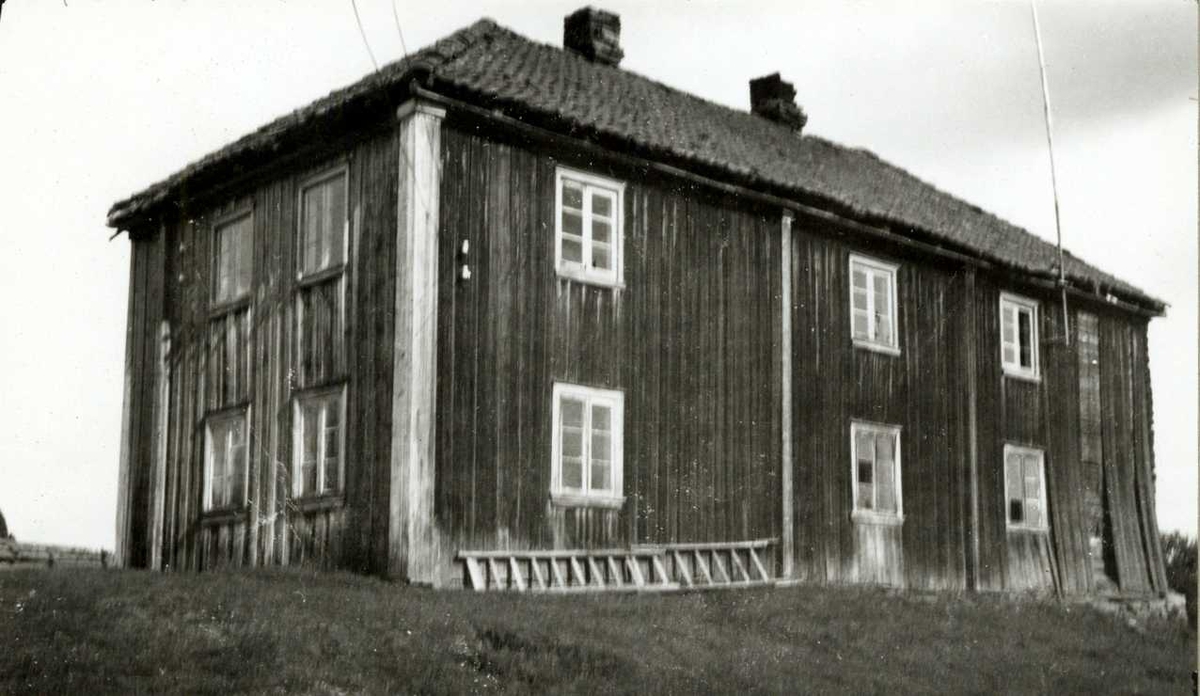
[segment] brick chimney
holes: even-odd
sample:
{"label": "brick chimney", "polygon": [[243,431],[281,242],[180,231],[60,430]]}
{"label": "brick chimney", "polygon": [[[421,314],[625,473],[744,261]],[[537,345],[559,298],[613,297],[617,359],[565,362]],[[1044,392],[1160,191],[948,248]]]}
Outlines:
{"label": "brick chimney", "polygon": [[795,102],[796,90],[792,84],[782,80],[779,72],[749,81],[750,90],[751,110],[753,114],[784,125],[800,133],[807,121],[807,115]]}
{"label": "brick chimney", "polygon": [[620,20],[619,15],[587,6],[576,11],[564,18],[564,48],[585,57],[594,62],[617,67],[623,57],[623,52],[620,46]]}

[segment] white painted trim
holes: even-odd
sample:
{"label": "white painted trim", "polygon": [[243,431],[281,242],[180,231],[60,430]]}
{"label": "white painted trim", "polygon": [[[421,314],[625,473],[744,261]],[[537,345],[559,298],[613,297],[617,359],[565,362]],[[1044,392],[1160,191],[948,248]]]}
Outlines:
{"label": "white painted trim", "polygon": [[[886,520],[901,524],[904,519],[904,513],[902,487],[902,428],[898,425],[880,423],[856,419],[852,419],[850,431],[851,457],[850,456],[852,500],[852,519],[866,520],[875,523],[880,523]],[[876,509],[858,509],[857,457],[857,434],[861,431],[877,433],[893,434],[895,438],[893,479],[895,483],[896,513],[881,512]],[[873,475],[872,490],[875,491],[878,479],[877,475]]]}
{"label": "white painted trim", "polygon": [[436,388],[438,285],[438,236],[441,172],[441,120],[446,111],[413,100],[397,110],[398,167],[395,285],[391,445],[387,568],[390,575],[418,583],[445,584],[451,582],[450,549],[434,519]]}
{"label": "white painted trim", "polygon": [[[898,308],[898,273],[899,265],[856,253],[850,253],[848,264],[848,295],[850,315],[850,332],[853,346],[891,355],[900,355],[900,326]],[[888,343],[875,339],[877,329],[874,319],[874,286],[873,279],[877,274],[888,279],[890,304],[889,317],[892,328],[892,342]],[[854,280],[853,276],[856,266],[862,266],[867,275],[867,291],[868,339],[854,336]]]}
{"label": "white painted trim", "polygon": [[[570,501],[582,506],[597,506],[612,507],[616,501],[624,502],[623,487],[624,394],[620,391],[602,389],[560,382],[555,382],[552,391],[551,501]],[[564,397],[576,398],[584,402],[584,425],[582,437],[582,489],[570,489],[562,485],[560,424],[561,420],[561,402]],[[596,492],[590,490],[591,450],[591,410],[594,403],[599,403],[609,407],[611,415],[610,446],[611,490]]]}
{"label": "white painted trim", "polygon": [[[587,283],[609,287],[624,288],[624,200],[625,183],[562,166],[557,166],[555,180],[555,269],[558,276]],[[590,192],[595,190],[612,194],[614,198],[611,255],[613,267],[610,271],[599,271],[590,266],[590,260],[592,251],[591,200]],[[563,188],[565,178],[583,184],[583,207],[581,216],[582,256],[580,263],[566,262],[562,259],[562,224]]]}
{"label": "white painted trim", "polygon": [[[1045,454],[1043,449],[1039,448],[1018,445],[1010,443],[1004,443],[1002,462],[1004,483],[1002,504],[1008,531],[1016,531],[1046,533],[1049,531],[1049,517],[1046,474],[1045,467]],[[1010,518],[1008,490],[1008,458],[1010,454],[1037,456],[1040,481],[1040,490],[1039,503],[1043,523],[1039,525],[1032,525],[1023,523],[1017,524],[1013,523]],[[1024,497],[1024,484],[1022,480],[1022,502],[1023,506],[1028,498]]]}
{"label": "white painted trim", "polygon": [[443,119],[446,114],[446,109],[420,99],[411,99],[401,104],[397,109],[396,116],[397,120],[403,120],[415,114],[424,115],[439,119]]}
{"label": "white painted trim", "polygon": [[[1040,302],[1007,292],[1001,292],[999,303],[999,343],[1000,359],[1003,373],[1007,376],[1036,382],[1040,382]],[[1023,309],[1031,313],[1031,352],[1032,368],[1025,368],[1020,365],[1019,320],[1019,312]],[[1005,341],[1003,337],[1004,327],[1004,313],[1006,305],[1012,305],[1015,313],[1013,331],[1015,341],[1013,345],[1017,362],[1013,363],[1006,362],[1004,358]]]}
{"label": "white painted trim", "polygon": [[782,505],[781,577],[790,578],[794,572],[794,513],[793,474],[794,458],[792,436],[793,405],[792,384],[792,274],[791,260],[793,215],[785,209],[781,219],[781,319],[780,346],[781,412],[781,483]]}

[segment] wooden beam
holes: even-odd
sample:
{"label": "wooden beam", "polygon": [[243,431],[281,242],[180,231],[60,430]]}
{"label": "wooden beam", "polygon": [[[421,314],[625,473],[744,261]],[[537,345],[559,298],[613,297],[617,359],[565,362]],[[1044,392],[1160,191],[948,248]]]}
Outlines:
{"label": "wooden beam", "polygon": [[434,517],[436,385],[438,222],[440,191],[441,122],[446,111],[415,100],[404,103],[397,113],[400,151],[396,244],[395,338],[393,353],[392,425],[389,503],[389,574],[421,584],[443,584],[450,565],[437,533]]}
{"label": "wooden beam", "polygon": [[154,406],[155,422],[153,434],[154,442],[148,533],[149,549],[149,569],[158,571],[163,569],[165,501],[166,490],[165,486],[170,394],[170,367],[171,335],[169,321],[164,319],[160,324],[155,371],[155,399]]}
{"label": "wooden beam", "polygon": [[[588,555],[587,560],[589,569],[592,575],[593,581],[598,587],[605,587],[605,583],[603,573],[596,561],[594,557]],[[584,578],[581,573],[580,579],[582,584],[584,582]]]}
{"label": "wooden beam", "polygon": [[780,369],[781,391],[780,415],[781,423],[781,486],[782,508],[781,554],[782,564],[781,575],[785,578],[792,578],[794,563],[794,521],[793,470],[794,462],[792,436],[793,405],[792,400],[792,280],[791,276],[792,236],[792,214],[784,210],[781,221],[781,254]]}
{"label": "wooden beam", "polygon": [[679,551],[672,551],[676,572],[677,575],[682,578],[686,587],[691,587],[694,583],[690,572],[683,560]]}
{"label": "wooden beam", "polygon": [[750,549],[749,552],[753,564],[760,574],[763,581],[770,581],[770,577],[765,568],[755,549]]}
{"label": "wooden beam", "polygon": [[465,561],[469,578],[475,591],[484,591],[487,587],[486,580],[481,571],[478,559],[468,557]]}
{"label": "wooden beam", "polygon": [[965,297],[966,310],[963,314],[966,319],[962,350],[966,366],[968,446],[967,451],[969,487],[969,512],[968,516],[969,550],[967,581],[969,588],[976,591],[981,589],[980,577],[979,508],[978,444],[978,356],[976,350],[977,333],[976,318],[977,297],[976,290],[976,272],[968,267],[965,271],[966,292]]}
{"label": "wooden beam", "polygon": [[115,530],[114,560],[117,567],[127,567],[129,563],[129,545],[128,541],[130,486],[132,455],[133,408],[135,361],[135,308],[140,290],[137,283],[137,244],[130,239],[130,267],[127,306],[127,319],[125,337],[125,360],[117,494]]}

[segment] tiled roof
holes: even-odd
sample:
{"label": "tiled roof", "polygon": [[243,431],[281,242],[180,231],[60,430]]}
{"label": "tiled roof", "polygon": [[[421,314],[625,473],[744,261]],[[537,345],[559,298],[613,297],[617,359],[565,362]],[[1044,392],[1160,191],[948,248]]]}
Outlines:
{"label": "tiled roof", "polygon": [[[616,67],[595,63],[560,48],[535,42],[484,19],[410,56],[279,119],[192,164],[171,177],[113,206],[108,223],[114,227],[173,198],[192,180],[278,151],[289,135],[336,116],[338,112],[404,86],[418,70],[429,75],[424,83],[458,98],[492,108],[501,107],[575,135],[623,145],[645,157],[697,168],[732,182],[828,203],[866,221],[877,222],[1006,267],[1043,276],[1057,275],[1057,247],[1024,230],[936,188],[867,151],[848,147],[808,134],[803,135],[753,114],[722,106]],[[1159,311],[1164,303],[1067,253],[1067,278],[1088,289],[1098,287]]]}

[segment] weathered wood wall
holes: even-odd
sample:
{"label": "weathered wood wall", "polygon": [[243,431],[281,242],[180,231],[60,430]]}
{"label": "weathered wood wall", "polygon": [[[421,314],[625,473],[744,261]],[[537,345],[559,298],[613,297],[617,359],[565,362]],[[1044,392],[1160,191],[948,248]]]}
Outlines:
{"label": "weathered wood wall", "polygon": [[[801,579],[823,582],[874,582],[924,588],[955,588],[965,586],[969,489],[967,462],[966,391],[962,344],[968,294],[963,274],[896,249],[852,244],[817,224],[801,220],[793,237],[793,363],[796,545],[797,573]],[[894,529],[852,519],[850,426],[852,418],[901,426],[903,526]],[[899,356],[853,347],[850,332],[849,255],[852,251],[899,263],[897,278]]]}
{"label": "weathered wood wall", "polygon": [[[778,362],[773,352],[772,328],[779,311],[779,210],[764,211],[677,181],[652,178],[639,171],[607,171],[587,162],[562,163],[625,180],[624,289],[610,289],[557,278],[554,266],[554,158],[534,148],[490,141],[448,120],[443,129],[444,157],[438,321],[438,422],[436,500],[438,523],[460,549],[593,547],[652,542],[727,540],[780,536]],[[551,389],[558,380],[620,390],[625,393],[625,505],[619,510],[557,507],[550,502]],[[457,279],[464,260],[473,270],[470,281]],[[465,239],[471,248],[465,260],[458,254]]]}
{"label": "weathered wood wall", "polygon": [[[163,524],[163,563],[165,567],[199,569],[225,565],[306,564],[381,571],[386,565],[388,476],[391,389],[392,311],[398,155],[394,131],[385,129],[358,141],[331,145],[322,156],[308,157],[304,164],[246,183],[234,195],[182,205],[178,215],[157,235],[135,239],[131,310],[132,342],[133,364],[153,366],[154,341],[149,328],[159,317],[170,321],[171,339]],[[304,390],[332,384],[347,384],[345,478],[342,492],[316,500],[294,501],[291,491],[293,397]],[[344,162],[349,168],[349,253],[344,273],[316,282],[296,283],[298,181]],[[247,500],[234,511],[202,512],[205,416],[230,409],[248,409],[250,419]],[[213,221],[239,210],[252,210],[254,261],[250,299],[227,310],[210,309]],[[133,371],[132,459],[128,513],[132,530],[145,530],[150,461],[149,438],[153,386],[141,368]],[[130,563],[144,567],[149,557],[135,536]],[[157,301],[164,308],[156,315],[151,309]]]}

